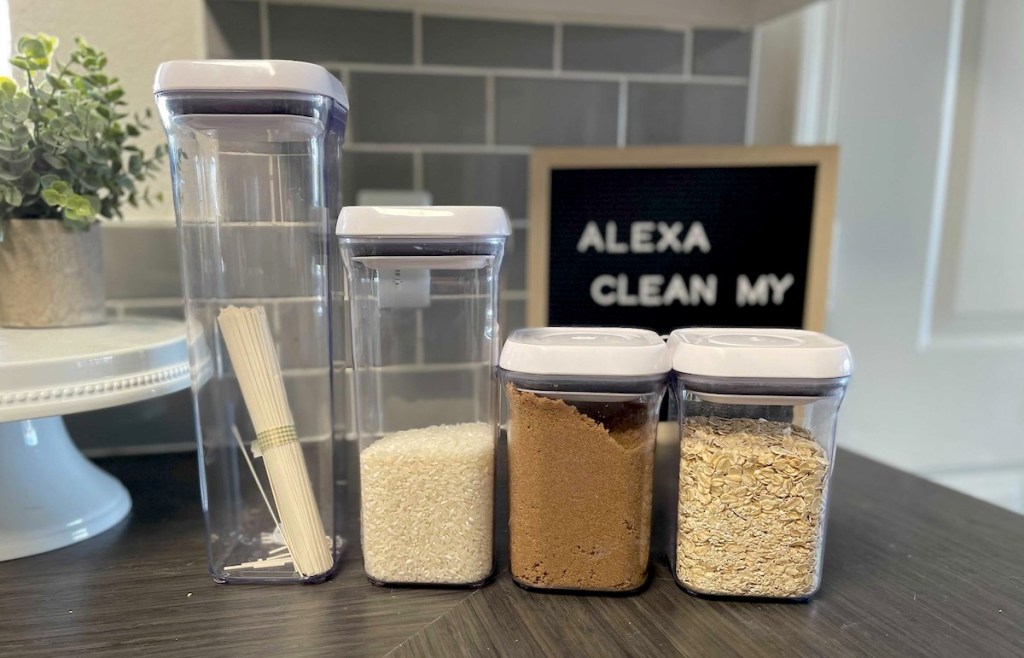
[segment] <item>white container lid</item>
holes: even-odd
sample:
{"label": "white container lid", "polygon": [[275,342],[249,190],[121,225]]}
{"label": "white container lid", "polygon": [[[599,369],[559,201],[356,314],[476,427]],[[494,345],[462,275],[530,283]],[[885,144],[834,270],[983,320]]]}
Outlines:
{"label": "white container lid", "polygon": [[853,370],[850,350],[846,344],[823,334],[804,330],[743,328],[689,328],[674,330],[668,340],[673,371],[684,374],[711,377],[774,379],[831,379],[849,376]]}
{"label": "white container lid", "polygon": [[336,235],[346,237],[503,237],[510,234],[511,228],[507,215],[502,208],[494,206],[350,206],[342,209],[337,223]]}
{"label": "white container lid", "polygon": [[158,67],[154,82],[154,93],[201,91],[227,91],[231,92],[260,91],[297,92],[331,97],[347,110],[350,106],[346,90],[339,80],[322,67],[311,63],[285,60],[210,60],[200,61],[178,60],[163,63]]}
{"label": "white container lid", "polygon": [[498,363],[503,370],[527,374],[550,375],[625,376],[641,377],[666,374],[670,369],[668,351],[664,341],[655,332],[639,329],[619,328],[567,327],[518,329],[505,341]]}

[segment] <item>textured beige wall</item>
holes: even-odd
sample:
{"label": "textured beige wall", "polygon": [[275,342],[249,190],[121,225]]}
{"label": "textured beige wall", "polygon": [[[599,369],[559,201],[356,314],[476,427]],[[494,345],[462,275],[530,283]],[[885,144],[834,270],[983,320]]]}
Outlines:
{"label": "textured beige wall", "polygon": [[[30,0],[9,0],[11,34],[15,43],[20,34],[44,32],[58,36],[62,44],[59,52],[65,53],[79,34],[92,44],[108,52],[109,70],[120,78],[126,90],[126,99],[133,111],[153,107],[151,90],[154,72],[160,62],[171,59],[202,58],[206,52],[203,26],[205,6],[201,0]],[[163,192],[165,199],[162,204],[130,210],[125,214],[130,221],[173,222],[173,210],[169,196],[170,176],[164,171],[154,182],[151,189]],[[154,119],[153,128],[141,141],[147,149],[165,141],[163,130]]]}

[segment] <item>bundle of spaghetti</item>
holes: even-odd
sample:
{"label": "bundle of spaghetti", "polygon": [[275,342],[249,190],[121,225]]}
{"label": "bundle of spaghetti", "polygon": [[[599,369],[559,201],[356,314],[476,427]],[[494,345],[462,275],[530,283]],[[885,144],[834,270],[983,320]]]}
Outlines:
{"label": "bundle of spaghetti", "polygon": [[284,539],[297,571],[305,577],[326,573],[334,564],[288,401],[278,359],[264,306],[240,307],[228,306],[219,313],[218,323],[247,408],[257,436],[253,453],[263,459]]}

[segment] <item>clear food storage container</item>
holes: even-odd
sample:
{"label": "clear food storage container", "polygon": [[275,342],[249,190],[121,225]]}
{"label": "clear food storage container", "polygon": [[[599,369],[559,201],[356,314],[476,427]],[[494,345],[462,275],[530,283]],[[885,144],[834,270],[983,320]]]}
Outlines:
{"label": "clear food storage container", "polygon": [[[219,582],[315,582],[325,579],[334,568],[340,544],[335,531],[329,272],[330,220],[339,209],[340,155],[348,108],[345,90],[324,68],[310,64],[282,61],[182,61],[163,64],[156,74],[155,95],[169,140],[180,258],[191,353],[201,481],[211,574]],[[212,361],[212,377],[203,380],[199,363],[207,354]]]}
{"label": "clear food storage container", "polygon": [[681,428],[677,522],[671,549],[674,576],[680,586],[692,594],[805,600],[814,595],[820,585],[830,478],[833,472],[834,440],[837,415],[851,370],[851,354],[846,344],[819,333],[797,330],[699,328],[674,331],[669,340]]}
{"label": "clear food storage container", "polygon": [[509,536],[511,573],[516,583],[530,589],[627,592],[640,588],[648,581],[654,459],[660,404],[665,392],[669,363],[666,345],[658,335],[646,330],[613,328],[540,328],[516,330],[505,342],[499,363],[508,407]]}
{"label": "clear food storage container", "polygon": [[500,336],[497,322],[499,266],[510,227],[504,210],[494,207],[347,207],[342,212],[336,229],[346,268],[352,330],[352,355],[360,452],[361,537],[365,572],[372,583],[465,586],[482,585],[493,573],[494,469],[499,407],[494,371]]}

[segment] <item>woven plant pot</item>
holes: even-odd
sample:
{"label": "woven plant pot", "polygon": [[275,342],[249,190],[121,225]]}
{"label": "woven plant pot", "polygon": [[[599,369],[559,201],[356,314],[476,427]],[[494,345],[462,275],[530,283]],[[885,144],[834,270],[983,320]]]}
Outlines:
{"label": "woven plant pot", "polygon": [[94,224],[88,231],[69,229],[62,221],[45,219],[10,219],[5,221],[3,241],[0,245],[0,326],[22,328],[66,327],[101,324],[105,319],[105,288],[100,227]]}

